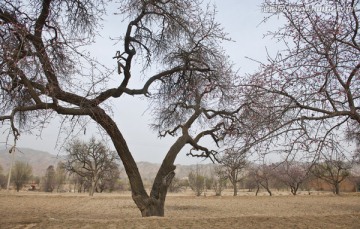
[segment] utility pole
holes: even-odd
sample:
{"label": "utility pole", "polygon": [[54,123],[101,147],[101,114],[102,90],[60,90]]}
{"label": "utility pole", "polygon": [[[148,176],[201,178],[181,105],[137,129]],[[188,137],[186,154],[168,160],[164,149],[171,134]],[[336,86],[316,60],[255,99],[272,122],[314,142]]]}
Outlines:
{"label": "utility pole", "polygon": [[11,157],[11,162],[8,175],[7,190],[8,192],[9,190],[10,182],[11,178],[11,174],[14,161],[16,148],[16,140],[14,140],[14,145],[9,151],[10,154],[12,154]]}

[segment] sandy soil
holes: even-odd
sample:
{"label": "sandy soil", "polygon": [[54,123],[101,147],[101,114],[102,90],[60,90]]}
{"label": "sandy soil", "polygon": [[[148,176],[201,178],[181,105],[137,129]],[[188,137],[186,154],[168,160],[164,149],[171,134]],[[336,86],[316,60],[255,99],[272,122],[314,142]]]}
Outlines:
{"label": "sandy soil", "polygon": [[245,196],[233,197],[229,196],[221,197],[210,196],[206,197],[199,197],[175,195],[167,197],[165,217],[141,218],[140,214],[129,195],[119,194],[98,194],[94,197],[90,197],[83,194],[52,194],[23,192],[19,193],[0,191],[0,228],[137,228],[259,228],[360,228],[360,195],[348,195],[336,196],[330,195],[292,196],[288,195],[282,196]]}

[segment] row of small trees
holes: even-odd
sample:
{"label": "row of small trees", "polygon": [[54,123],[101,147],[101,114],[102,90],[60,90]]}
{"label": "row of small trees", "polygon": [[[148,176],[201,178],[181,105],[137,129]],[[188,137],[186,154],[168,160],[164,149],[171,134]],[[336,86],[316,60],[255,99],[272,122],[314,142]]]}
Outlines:
{"label": "row of small trees", "polygon": [[351,180],[357,190],[360,186],[360,177],[355,174],[351,174],[352,164],[341,161],[325,161],[313,164],[292,161],[292,162],[287,161],[279,163],[267,164],[256,164],[248,162],[244,157],[239,166],[235,168],[235,166],[231,167],[229,163],[217,165],[214,166],[210,175],[203,172],[197,167],[195,171],[190,172],[187,180],[174,179],[170,187],[170,192],[178,192],[190,187],[194,192],[198,196],[202,195],[206,190],[213,190],[217,196],[220,196],[225,188],[233,187],[233,196],[238,195],[238,188],[240,187],[249,191],[255,191],[256,196],[261,188],[266,190],[271,197],[273,189],[280,190],[289,190],[293,195],[297,195],[299,190],[305,190],[309,191],[315,188],[316,179],[322,180],[330,186],[335,194],[340,194],[340,185],[347,177]]}
{"label": "row of small trees", "polygon": [[[28,164],[24,162],[20,161],[16,161],[11,171],[11,180],[17,191],[18,191],[22,188],[24,184],[27,184],[30,179],[33,178],[32,173],[32,167]],[[6,177],[3,170],[3,169],[0,164],[0,189],[3,188],[7,188],[7,183],[9,174],[8,173]]]}
{"label": "row of small trees", "polygon": [[54,166],[49,166],[46,172],[45,181],[45,190],[52,191],[56,186],[58,191],[60,186],[65,181],[67,172],[71,181],[74,185],[74,189],[79,192],[88,191],[90,196],[93,196],[95,192],[103,192],[104,190],[113,191],[120,188],[120,170],[116,155],[113,151],[110,151],[108,147],[106,147],[104,143],[93,138],[92,138],[87,142],[76,140],[69,143],[66,148],[67,156],[65,163],[59,163],[55,172]]}
{"label": "row of small trees", "polygon": [[[84,168],[80,167],[81,166],[75,167],[81,172],[77,173],[73,171],[68,165],[60,161],[55,169],[52,165],[47,168],[46,173],[42,181],[41,189],[46,192],[54,192],[52,191],[61,192],[65,191],[84,192],[89,192],[89,195],[94,195],[94,192],[100,192],[107,191],[111,192],[113,191],[122,189],[120,178],[120,171],[117,166],[112,168],[106,172],[101,172],[96,178],[92,174],[94,173],[83,173]],[[93,181],[97,179],[95,187]],[[65,184],[68,187],[64,187]]]}
{"label": "row of small trees", "polygon": [[[56,167],[52,164],[46,169],[44,177],[41,178],[32,176],[32,167],[25,162],[20,161],[16,161],[12,169],[11,180],[18,192],[25,184],[30,182],[34,185],[40,185],[41,190],[47,192],[51,192],[55,191],[59,192],[63,191],[63,186],[65,183],[74,185],[74,189],[79,192],[88,191],[91,196],[96,192],[102,192],[105,190],[112,191],[117,188],[119,185],[120,170],[116,160],[117,158],[114,152],[111,152],[103,143],[92,138],[89,142],[81,142],[77,140],[73,141],[67,146],[66,150],[68,154],[65,162],[59,162]],[[0,167],[0,184],[2,188],[6,188],[7,179],[3,174],[2,167]]]}

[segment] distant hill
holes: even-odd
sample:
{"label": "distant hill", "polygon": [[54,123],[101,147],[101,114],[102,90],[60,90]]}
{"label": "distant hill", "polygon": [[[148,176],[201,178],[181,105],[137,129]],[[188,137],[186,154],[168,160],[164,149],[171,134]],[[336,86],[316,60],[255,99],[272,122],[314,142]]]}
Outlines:
{"label": "distant hill", "polygon": [[[52,165],[56,166],[58,162],[64,160],[64,156],[58,156],[51,154],[47,152],[26,148],[18,148],[15,152],[15,157],[14,161],[19,160],[19,161],[23,161],[28,163],[32,166],[33,170],[33,175],[38,176],[43,176],[48,166]],[[11,160],[11,156],[12,156],[9,152],[10,148],[6,149],[0,149],[0,164],[3,168],[5,174],[8,170],[10,166]]]}
{"label": "distant hill", "polygon": [[[33,175],[38,176],[43,176],[48,166],[52,165],[56,166],[59,161],[64,161],[66,156],[58,156],[51,154],[47,152],[36,150],[28,148],[18,148],[15,153],[15,161],[18,160],[23,161],[28,163],[32,166],[33,170]],[[214,164],[198,164],[200,165],[176,165],[176,177],[181,178],[187,177],[191,171],[196,171],[197,166],[201,174],[206,175],[210,175]],[[152,182],[155,177],[160,166],[161,165],[156,163],[142,162],[138,162],[137,164],[141,175],[144,181]],[[0,164],[6,174],[10,166],[11,160],[11,154],[9,154],[9,149],[0,149]],[[126,176],[124,169],[122,169],[121,175],[124,179]]]}

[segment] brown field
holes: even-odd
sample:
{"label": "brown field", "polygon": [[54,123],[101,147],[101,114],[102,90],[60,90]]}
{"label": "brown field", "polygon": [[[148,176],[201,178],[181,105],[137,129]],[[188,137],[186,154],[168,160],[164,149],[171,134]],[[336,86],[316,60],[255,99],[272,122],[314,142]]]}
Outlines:
{"label": "brown field", "polygon": [[236,197],[229,196],[221,197],[210,196],[206,197],[196,197],[189,195],[170,195],[167,199],[165,217],[141,218],[140,214],[133,202],[129,194],[97,194],[93,197],[86,196],[86,194],[72,194],[68,193],[60,194],[52,194],[25,192],[20,193],[0,191],[0,228],[137,228],[224,228],[360,228],[360,195],[352,194],[345,194],[341,196],[334,196],[330,194],[292,196],[288,195],[266,196],[253,196],[244,195]]}

